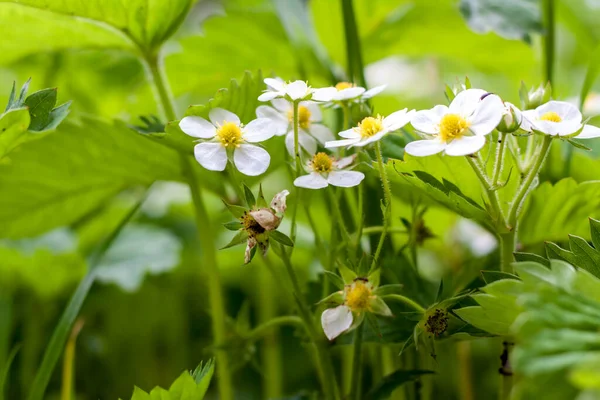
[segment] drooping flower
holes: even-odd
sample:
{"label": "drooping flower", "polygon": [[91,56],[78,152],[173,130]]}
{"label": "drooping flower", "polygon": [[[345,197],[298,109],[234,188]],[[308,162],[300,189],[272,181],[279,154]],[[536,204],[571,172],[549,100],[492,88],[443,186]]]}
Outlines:
{"label": "drooping flower", "polygon": [[330,185],[341,187],[350,187],[357,186],[365,177],[363,173],[357,171],[345,170],[351,165],[355,158],[355,155],[347,157],[337,160],[325,153],[319,152],[309,161],[307,167],[309,174],[298,177],[294,181],[294,185],[298,187],[310,189],[319,189],[324,188]]}
{"label": "drooping flower", "polygon": [[523,111],[524,116],[531,125],[531,129],[536,132],[540,132],[551,136],[564,137],[572,137],[578,139],[583,139],[600,137],[600,128],[590,125],[582,123],[582,114],[575,106],[567,102],[559,101],[550,101],[532,110]]}
{"label": "drooping flower", "polygon": [[390,289],[397,289],[402,285],[387,285],[378,287],[378,277],[371,280],[371,276],[379,273],[378,271],[374,274],[368,277],[358,277],[354,272],[347,269],[346,274],[346,278],[353,277],[350,281],[345,283],[344,289],[334,293],[321,301],[323,303],[336,304],[338,306],[324,310],[321,316],[321,323],[325,334],[329,340],[333,340],[343,333],[355,328],[361,324],[367,313],[377,314],[384,316],[392,316],[392,313],[380,294],[390,292]]}
{"label": "drooping flower", "polygon": [[348,82],[340,82],[332,87],[316,89],[313,94],[312,99],[317,101],[328,102],[335,105],[340,103],[347,102],[365,101],[380,93],[385,89],[387,85],[383,85],[377,86],[368,90],[367,89]]}
{"label": "drooping flower", "polygon": [[241,209],[241,207],[227,205],[228,208],[238,220],[224,225],[231,230],[238,231],[238,234],[223,249],[228,248],[246,242],[245,260],[245,264],[249,263],[252,259],[257,245],[264,256],[269,248],[269,240],[273,239],[285,245],[290,245],[291,241],[286,235],[276,230],[279,226],[286,210],[286,198],[289,194],[289,190],[284,190],[276,194],[268,207],[260,189],[257,201],[251,200],[255,204],[249,204],[250,209]]}
{"label": "drooping flower", "polygon": [[376,117],[366,117],[356,127],[340,132],[338,135],[346,139],[328,142],[325,145],[326,148],[331,148],[347,146],[350,147],[357,146],[362,147],[379,140],[389,133],[400,129],[404,126],[411,120],[414,110],[409,111],[406,109],[394,112],[385,118],[379,115]]}
{"label": "drooping flower", "polygon": [[[322,114],[319,107],[316,103],[309,101],[299,103],[298,113],[299,121],[299,130],[298,137],[299,145],[310,155],[316,153],[318,142],[322,144],[329,140],[333,140],[333,135],[328,127],[320,123],[322,119]],[[270,120],[276,135],[286,135],[285,142],[289,153],[293,156],[294,150],[293,109],[293,103],[284,99],[275,99],[271,101],[272,107],[262,105],[257,108],[256,112],[257,118],[265,118]]]}
{"label": "drooping flower", "polygon": [[228,153],[232,153],[234,166],[242,173],[251,176],[256,176],[265,172],[270,164],[270,156],[268,152],[259,146],[250,144],[264,141],[272,137],[274,133],[270,120],[263,118],[258,118],[245,125],[241,124],[239,117],[232,112],[219,108],[215,108],[209,111],[210,122],[203,118],[196,116],[187,116],[180,121],[179,125],[183,132],[192,137],[208,140],[196,145],[194,149],[195,158],[205,168],[212,171],[223,171],[227,167]]}
{"label": "drooping flower", "polygon": [[406,145],[405,151],[414,156],[428,156],[444,151],[447,155],[460,156],[472,154],[480,150],[484,145],[486,140],[485,136],[492,132],[498,125],[503,116],[504,108],[502,100],[497,96],[480,89],[468,89],[458,93],[449,106],[438,105],[431,109],[416,112],[410,122],[416,130],[424,134],[429,139],[414,141]]}
{"label": "drooping flower", "polygon": [[307,82],[299,80],[287,83],[280,78],[265,78],[264,82],[267,86],[267,90],[262,93],[258,98],[259,101],[270,101],[279,98],[284,98],[290,101],[305,100],[310,100],[314,91],[313,89],[308,86]]}

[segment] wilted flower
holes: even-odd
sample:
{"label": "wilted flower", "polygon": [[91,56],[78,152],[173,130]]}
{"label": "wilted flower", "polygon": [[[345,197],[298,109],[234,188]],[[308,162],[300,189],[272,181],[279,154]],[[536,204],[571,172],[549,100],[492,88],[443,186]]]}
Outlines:
{"label": "wilted flower", "polygon": [[340,187],[350,187],[357,186],[365,177],[363,173],[357,171],[343,170],[350,166],[354,160],[356,156],[350,156],[337,160],[325,153],[321,152],[315,154],[308,164],[308,168],[309,174],[297,178],[293,181],[295,186],[310,189],[319,189],[327,187],[329,184]]}
{"label": "wilted flower", "polygon": [[367,89],[348,82],[340,82],[332,87],[316,89],[313,94],[313,100],[327,102],[334,104],[345,102],[365,101],[380,93],[385,89],[387,85],[381,85],[367,90]]}
{"label": "wilted flower", "polygon": [[498,125],[503,115],[504,106],[501,99],[497,96],[480,89],[468,89],[458,93],[449,106],[438,105],[431,109],[416,112],[412,119],[411,123],[415,129],[430,137],[430,139],[414,141],[406,145],[405,151],[414,156],[426,156],[445,151],[446,154],[454,156],[462,156],[474,153],[480,150],[485,144],[485,136],[492,132]]}
{"label": "wilted flower", "polygon": [[571,137],[582,139],[600,137],[600,128],[582,123],[582,114],[575,106],[567,102],[559,101],[551,101],[538,107],[534,110],[529,110],[522,113],[531,125],[532,130],[552,136]]}
{"label": "wilted flower", "polygon": [[276,230],[280,224],[286,209],[286,198],[289,194],[289,190],[284,190],[275,195],[269,206],[267,207],[261,189],[258,200],[254,204],[250,205],[250,209],[241,209],[241,207],[227,205],[228,208],[238,220],[225,225],[227,229],[239,231],[232,241],[222,249],[227,248],[246,242],[245,263],[249,263],[255,254],[255,248],[257,244],[264,256],[269,248],[269,240],[273,239],[285,245],[291,246],[292,242],[286,235]]}
{"label": "wilted flower", "polygon": [[261,147],[249,144],[263,141],[272,137],[274,133],[270,120],[261,118],[252,121],[244,126],[238,116],[229,111],[219,108],[215,108],[209,111],[210,122],[203,118],[196,116],[187,116],[180,121],[179,125],[182,131],[188,135],[196,138],[209,140],[196,145],[194,149],[195,158],[204,168],[214,171],[222,171],[226,168],[228,157],[228,151],[233,154],[233,162],[236,168],[245,175],[256,176],[265,172],[270,164],[270,154]]}
{"label": "wilted flower", "polygon": [[[316,103],[308,101],[299,103],[298,112],[299,127],[298,138],[299,145],[311,155],[317,152],[317,141],[323,144],[327,141],[333,139],[333,135],[328,127],[320,123],[322,119],[322,114],[320,109]],[[275,99],[270,103],[274,106],[272,107],[262,105],[257,108],[256,113],[257,117],[269,119],[272,123],[276,135],[286,135],[285,141],[288,151],[292,156],[294,153],[293,106],[291,102],[284,99]]]}
{"label": "wilted flower", "polygon": [[404,109],[395,112],[384,118],[379,115],[376,117],[366,117],[356,127],[340,132],[338,135],[346,139],[342,140],[332,141],[325,144],[325,148],[330,148],[347,146],[350,147],[357,146],[362,147],[379,140],[388,133],[401,129],[404,126],[411,120],[414,110],[408,111]]}
{"label": "wilted flower", "polygon": [[280,78],[267,78],[263,80],[267,86],[267,90],[258,97],[258,101],[269,101],[278,98],[284,98],[291,101],[304,100],[310,100],[314,90],[308,86],[307,82],[299,80],[287,83]]}

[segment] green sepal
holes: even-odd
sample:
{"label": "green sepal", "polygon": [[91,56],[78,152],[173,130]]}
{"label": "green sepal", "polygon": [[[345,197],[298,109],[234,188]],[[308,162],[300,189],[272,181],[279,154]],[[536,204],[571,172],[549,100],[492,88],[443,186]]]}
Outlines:
{"label": "green sepal", "polygon": [[222,225],[227,229],[231,231],[237,231],[243,228],[243,224],[241,222],[237,221],[233,221],[229,222]]}
{"label": "green sepal", "polygon": [[404,285],[400,284],[388,284],[376,288],[373,292],[373,294],[379,296],[383,296],[391,294],[397,294],[401,293]]}
{"label": "green sepal", "polygon": [[277,242],[281,244],[289,247],[293,247],[294,245],[293,241],[286,235],[278,230],[274,230],[269,232],[269,237]]}
{"label": "green sepal", "polygon": [[343,280],[345,284],[350,284],[357,278],[357,274],[349,268],[343,264],[339,263],[338,265],[338,269]]}
{"label": "green sepal", "polygon": [[252,192],[249,187],[245,184],[243,184],[244,194],[247,205],[251,208],[256,205],[256,200]]}
{"label": "green sepal", "polygon": [[394,315],[388,306],[382,298],[378,296],[375,296],[370,299],[369,304],[369,310],[373,313],[389,317]]}
{"label": "green sepal", "polygon": [[571,144],[573,146],[580,149],[588,151],[591,151],[591,148],[588,147],[569,138],[566,138],[567,142]]}
{"label": "green sepal", "polygon": [[325,270],[324,273],[327,279],[335,286],[339,289],[344,289],[345,285],[344,282],[340,276],[330,271]]}
{"label": "green sepal", "polygon": [[381,268],[380,267],[376,267],[373,271],[370,271],[368,276],[367,277],[367,278],[369,282],[372,286],[374,288],[378,288],[380,283],[381,272]]}
{"label": "green sepal", "polygon": [[455,95],[451,87],[447,84],[446,83],[444,93],[447,100],[450,103],[454,100],[455,96]]}
{"label": "green sepal", "polygon": [[247,209],[243,207],[229,204],[223,200],[224,204],[234,217],[239,219],[240,218],[247,212]]}
{"label": "green sepal", "polygon": [[247,241],[248,237],[248,233],[245,231],[241,231],[237,234],[236,234],[228,244],[220,249],[221,250],[229,248],[243,243]]}
{"label": "green sepal", "polygon": [[337,291],[324,298],[320,300],[317,304],[326,304],[324,303],[331,304],[339,305],[343,304],[344,300],[344,295],[342,291]]}
{"label": "green sepal", "polygon": [[13,85],[5,111],[6,112],[12,109],[16,109],[24,107],[25,103],[25,97],[27,93],[31,79],[30,77],[22,87],[18,99],[16,99],[16,82],[13,82]]}
{"label": "green sepal", "polygon": [[257,208],[266,208],[268,205],[264,197],[262,186],[260,183],[259,188],[258,196],[256,204]]}

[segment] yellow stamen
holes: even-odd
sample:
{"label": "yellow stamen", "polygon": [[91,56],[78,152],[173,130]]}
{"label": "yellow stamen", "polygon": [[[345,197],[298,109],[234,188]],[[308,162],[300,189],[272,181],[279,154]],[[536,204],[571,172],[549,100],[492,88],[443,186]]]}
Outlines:
{"label": "yellow stamen", "polygon": [[467,129],[470,127],[470,123],[461,116],[456,114],[447,114],[442,117],[440,124],[440,136],[441,140],[445,142],[462,137]]}
{"label": "yellow stamen", "polygon": [[[311,123],[311,113],[309,109],[305,106],[299,106],[298,111],[298,116],[299,126],[301,129],[305,129],[305,130],[309,128]],[[288,118],[290,122],[293,122],[293,111],[292,109],[288,111]]]}
{"label": "yellow stamen", "polygon": [[561,122],[562,120],[562,118],[555,112],[551,112],[553,111],[545,113],[540,117],[540,120],[542,120],[554,122]]}
{"label": "yellow stamen", "polygon": [[335,85],[335,88],[339,91],[350,88],[354,87],[355,85],[351,83],[347,82],[340,82]]}
{"label": "yellow stamen", "polygon": [[362,138],[368,138],[373,136],[383,130],[383,117],[379,115],[376,117],[367,117],[362,120],[359,124],[357,128]]}
{"label": "yellow stamen", "polygon": [[225,122],[222,126],[218,128],[216,136],[221,143],[224,147],[239,147],[243,142],[241,129],[236,123],[232,122]]}
{"label": "yellow stamen", "polygon": [[372,292],[370,285],[366,282],[362,280],[356,280],[350,285],[345,287],[345,303],[352,311],[359,312],[367,310],[369,307],[369,303]]}
{"label": "yellow stamen", "polygon": [[312,170],[319,173],[329,173],[332,169],[333,161],[331,157],[325,153],[320,152],[315,155],[311,161]]}

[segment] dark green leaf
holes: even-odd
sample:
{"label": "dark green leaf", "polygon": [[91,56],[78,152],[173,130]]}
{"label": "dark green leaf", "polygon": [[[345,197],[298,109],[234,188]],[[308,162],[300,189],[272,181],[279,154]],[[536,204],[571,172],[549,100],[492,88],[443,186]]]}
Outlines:
{"label": "dark green leaf", "polygon": [[392,392],[397,388],[407,382],[413,381],[426,374],[431,374],[435,372],[427,370],[398,370],[386,376],[375,386],[368,392],[365,398],[368,400],[383,400],[388,399]]}
{"label": "dark green leaf", "polygon": [[255,206],[256,204],[256,200],[252,192],[249,187],[245,184],[243,184],[245,200],[246,200],[247,206],[251,208]]}
{"label": "dark green leaf", "polygon": [[42,131],[47,131],[56,129],[61,122],[66,118],[70,111],[71,100],[70,102],[65,103],[58,107],[52,110],[50,114],[48,124],[44,127],[43,127]]}
{"label": "dark green leaf", "polygon": [[550,264],[549,260],[543,257],[536,254],[531,253],[515,252],[514,255],[516,261],[519,262],[526,261],[530,261],[537,262],[550,268]]}
{"label": "dark green leaf", "polygon": [[[481,274],[483,278],[486,283],[487,284],[504,279],[518,279],[518,277],[512,274],[507,273],[498,271],[483,271],[482,269]],[[518,260],[517,258],[517,261],[526,261],[524,260]],[[548,267],[550,263],[546,260],[544,261],[548,262]]]}
{"label": "dark green leaf", "polygon": [[5,394],[7,389],[6,385],[7,379],[9,375],[12,364],[15,357],[19,350],[20,346],[16,345],[11,351],[7,359],[4,364],[0,370],[0,400],[5,400]]}
{"label": "dark green leaf", "polygon": [[241,222],[237,221],[233,221],[223,224],[223,225],[225,228],[231,231],[237,231],[243,228],[243,224]]}
{"label": "dark green leaf", "polygon": [[600,221],[590,218],[589,222],[590,222],[591,239],[593,244],[596,249],[600,250]]}
{"label": "dark green leaf", "polygon": [[294,245],[293,241],[286,235],[283,233],[277,230],[272,230],[274,231],[270,231],[269,236],[272,239],[284,245],[289,247],[293,247]]}
{"label": "dark green leaf", "polygon": [[31,120],[29,130],[34,131],[41,131],[47,126],[50,121],[50,114],[56,104],[57,98],[57,92],[56,88],[51,88],[38,91],[27,97],[25,104],[29,109]]}

